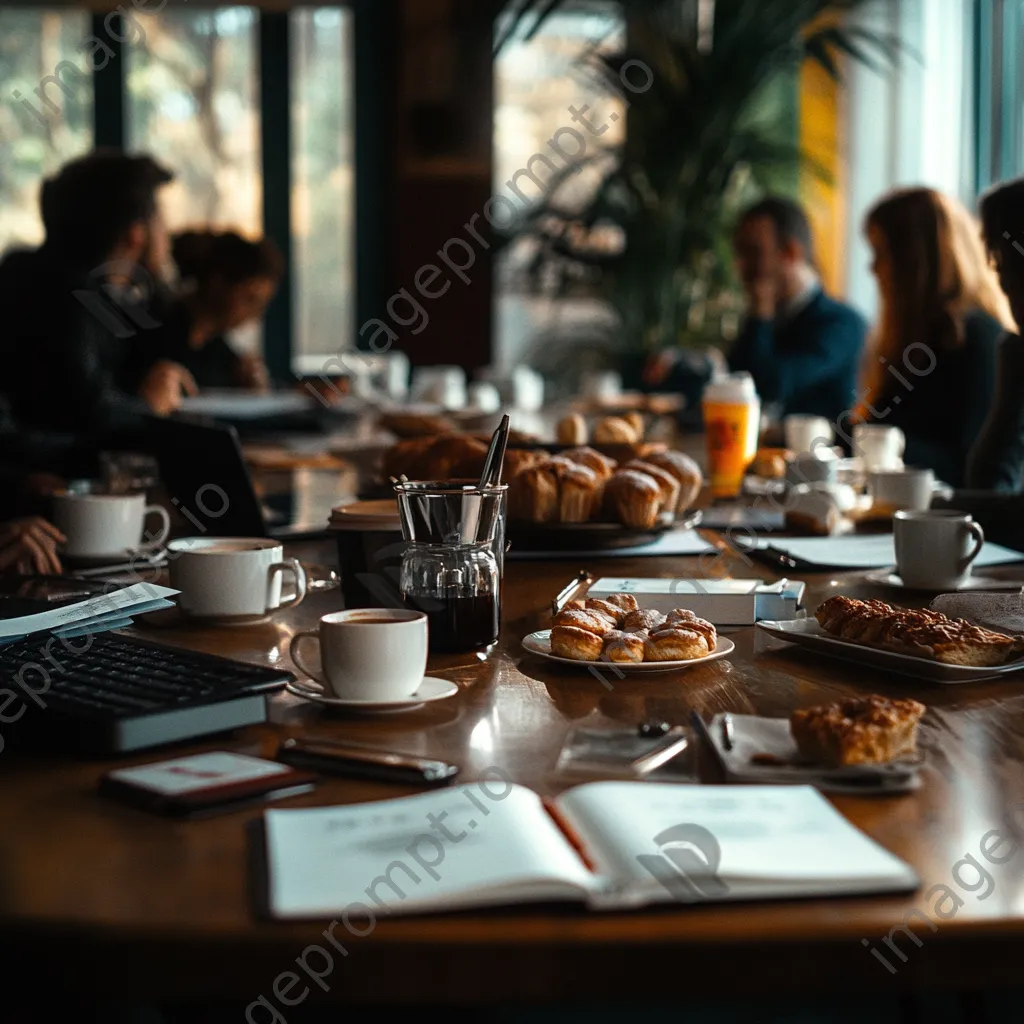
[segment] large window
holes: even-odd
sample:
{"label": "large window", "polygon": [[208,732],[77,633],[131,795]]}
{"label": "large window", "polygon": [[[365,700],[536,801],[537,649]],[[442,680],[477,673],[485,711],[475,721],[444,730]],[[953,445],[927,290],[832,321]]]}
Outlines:
{"label": "large window", "polygon": [[1020,42],[1024,24],[1024,0],[980,0],[978,11],[979,30],[978,47],[979,66],[978,99],[978,150],[977,173],[979,190],[996,182],[1024,174],[1024,71],[1020,66]]}
{"label": "large window", "polygon": [[92,144],[92,87],[83,47],[89,35],[90,17],[85,11],[0,8],[0,217],[0,253],[13,246],[38,244],[43,236],[37,201],[40,181],[66,161],[88,150]]}
{"label": "large window", "polygon": [[150,153],[176,173],[176,181],[166,190],[165,209],[172,230],[201,224],[235,228],[252,235],[262,227],[256,17],[253,8],[239,7],[201,10],[173,9],[169,6],[159,15],[137,19],[141,31],[128,49],[127,145],[130,150]]}
{"label": "large window", "polygon": [[294,323],[293,366],[319,371],[325,357],[347,344],[354,348],[354,145],[352,78],[352,12],[339,8],[303,9],[292,14],[292,202]]}
{"label": "large window", "polygon": [[[593,50],[606,51],[622,46],[624,31],[617,5],[602,0],[582,1],[548,18],[537,35],[528,41],[520,36],[503,47],[495,63],[494,194],[511,197],[515,194],[509,185],[535,154],[552,155],[548,143],[559,129],[573,124],[569,107],[590,106],[589,116],[609,125],[599,141],[609,149],[621,142],[625,128],[625,105],[596,81],[588,66],[588,56]],[[610,315],[606,304],[569,280],[539,280],[532,270],[533,250],[529,241],[523,238],[509,247],[497,262],[495,306],[495,360],[508,368],[521,361],[536,362],[549,339],[593,330],[600,334]],[[558,193],[560,202],[587,194],[595,181],[585,170]],[[519,189],[529,202],[539,201],[541,194],[528,177],[518,177]],[[551,171],[540,161],[533,165],[546,193]]]}

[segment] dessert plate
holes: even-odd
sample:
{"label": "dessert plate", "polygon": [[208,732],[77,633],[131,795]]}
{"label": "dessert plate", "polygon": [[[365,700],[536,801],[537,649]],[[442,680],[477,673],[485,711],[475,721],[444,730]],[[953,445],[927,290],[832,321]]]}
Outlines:
{"label": "dessert plate", "polygon": [[996,678],[1024,670],[1024,658],[998,666],[980,667],[951,665],[928,658],[894,652],[835,637],[828,633],[812,618],[783,621],[761,621],[756,624],[757,630],[770,636],[833,658],[871,666],[899,674],[943,684],[964,683]]}
{"label": "dessert plate", "polygon": [[522,644],[526,650],[548,660],[580,668],[599,666],[613,670],[620,669],[626,674],[659,672],[690,668],[726,657],[735,650],[734,642],[722,636],[718,636],[715,650],[702,658],[672,661],[616,662],[602,660],[588,661],[565,658],[552,654],[550,643],[551,630],[542,630],[530,634],[523,639]]}
{"label": "dessert plate", "polygon": [[288,693],[329,708],[362,713],[387,713],[410,710],[426,704],[450,698],[459,692],[458,686],[450,681],[433,677],[424,677],[418,689],[409,697],[392,700],[351,700],[334,697],[321,683],[311,680],[303,680],[286,683]]}
{"label": "dessert plate", "polygon": [[957,588],[920,588],[906,586],[893,567],[868,572],[865,576],[866,580],[877,585],[906,591],[922,593],[938,593],[972,591],[1000,591],[1021,592],[1024,588],[1024,582],[971,575]]}

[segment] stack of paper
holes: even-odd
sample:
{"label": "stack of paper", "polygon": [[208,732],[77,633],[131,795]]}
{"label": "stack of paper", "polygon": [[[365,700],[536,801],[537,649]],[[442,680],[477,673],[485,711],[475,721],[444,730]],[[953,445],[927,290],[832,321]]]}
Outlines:
{"label": "stack of paper", "polygon": [[109,593],[90,597],[74,603],[32,614],[0,620],[0,644],[9,643],[34,634],[47,633],[62,637],[70,637],[103,632],[131,625],[133,615],[173,607],[174,602],[169,599],[179,591],[146,582],[141,582],[121,589],[112,589]]}

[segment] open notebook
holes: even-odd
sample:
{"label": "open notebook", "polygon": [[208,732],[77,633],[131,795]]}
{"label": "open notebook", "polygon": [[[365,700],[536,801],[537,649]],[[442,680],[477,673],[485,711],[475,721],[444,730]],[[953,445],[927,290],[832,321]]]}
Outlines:
{"label": "open notebook", "polygon": [[856,829],[811,786],[712,786],[602,781],[573,788],[548,806],[529,789],[498,781],[370,804],[264,812],[270,915],[284,919],[426,911],[542,901],[579,901],[594,909],[622,909],[656,903],[837,895],[914,890],[920,882],[912,869]]}

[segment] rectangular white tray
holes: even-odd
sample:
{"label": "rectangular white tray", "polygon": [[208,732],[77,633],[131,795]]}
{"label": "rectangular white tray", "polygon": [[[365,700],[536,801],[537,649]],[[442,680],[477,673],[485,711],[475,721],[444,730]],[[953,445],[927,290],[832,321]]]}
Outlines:
{"label": "rectangular white tray", "polygon": [[970,667],[950,665],[930,659],[903,654],[837,638],[829,634],[812,617],[788,621],[761,621],[756,627],[771,636],[830,657],[875,667],[899,674],[942,684],[955,684],[996,678],[1024,670],[1024,658],[996,667]]}

